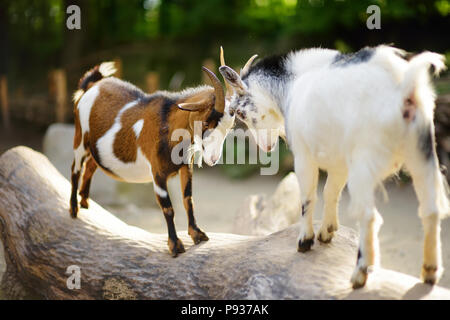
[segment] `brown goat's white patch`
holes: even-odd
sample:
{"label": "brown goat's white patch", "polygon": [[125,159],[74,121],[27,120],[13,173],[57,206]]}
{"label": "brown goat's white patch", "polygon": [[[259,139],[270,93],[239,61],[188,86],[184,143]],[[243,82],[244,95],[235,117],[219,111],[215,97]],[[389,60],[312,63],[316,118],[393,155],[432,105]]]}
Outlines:
{"label": "brown goat's white patch", "polygon": [[138,120],[133,126],[133,129],[135,133],[136,137],[136,139],[138,139],[142,130],[144,124],[144,120],[142,119]]}
{"label": "brown goat's white patch", "polygon": [[98,140],[96,144],[102,164],[108,168],[122,179],[129,182],[141,183],[152,182],[151,166],[149,161],[138,146],[136,139],[130,139],[130,135],[136,135],[132,127],[133,120],[125,114],[126,111],[138,105],[138,101],[134,100],[124,105],[118,113],[111,128]]}

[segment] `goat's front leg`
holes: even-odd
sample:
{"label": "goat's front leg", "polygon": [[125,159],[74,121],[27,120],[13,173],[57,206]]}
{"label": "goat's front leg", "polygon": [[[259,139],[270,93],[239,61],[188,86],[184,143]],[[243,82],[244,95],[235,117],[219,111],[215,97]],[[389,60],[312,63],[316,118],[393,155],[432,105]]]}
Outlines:
{"label": "goat's front leg", "polygon": [[209,239],[205,233],[197,226],[193,211],[192,186],[192,167],[185,165],[179,170],[181,187],[183,195],[183,201],[184,205],[188,218],[188,233],[191,237],[194,243],[198,244],[203,241],[208,241]]}
{"label": "goat's front leg", "polygon": [[296,156],[295,163],[295,171],[298,179],[300,190],[301,206],[300,227],[300,231],[298,239],[298,252],[305,252],[309,250],[314,243],[313,216],[316,201],[317,197],[316,192],[318,180],[318,167],[310,159],[303,157],[300,159]]}
{"label": "goat's front leg", "polygon": [[339,201],[341,194],[342,190],[345,185],[347,177],[346,173],[337,172],[333,172],[329,171],[324,189],[324,211],[322,225],[319,232],[318,239],[321,243],[328,243],[332,240],[335,231],[337,231],[339,223],[338,212]]}
{"label": "goat's front leg", "polygon": [[167,177],[159,177],[158,175],[154,175],[155,178],[154,183],[154,189],[156,196],[158,202],[163,212],[164,216],[166,220],[168,231],[168,245],[170,254],[174,257],[177,257],[178,254],[185,252],[183,244],[177,236],[174,221],[174,212],[170,198],[167,189]]}

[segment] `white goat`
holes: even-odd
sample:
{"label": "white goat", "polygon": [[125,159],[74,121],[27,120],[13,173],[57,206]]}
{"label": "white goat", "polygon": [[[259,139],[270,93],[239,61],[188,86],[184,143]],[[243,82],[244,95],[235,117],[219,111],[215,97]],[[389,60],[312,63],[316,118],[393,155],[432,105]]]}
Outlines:
{"label": "white goat", "polygon": [[328,176],[324,191],[324,217],[317,239],[325,243],[330,241],[338,227],[337,209],[341,192],[347,181],[351,198],[350,213],[358,217],[360,224],[360,240],[357,264],[351,280],[354,288],[365,286],[369,266],[376,266],[379,259],[377,234],[382,220],[375,207],[374,190],[387,177],[397,172],[404,164],[411,174],[419,203],[419,214],[423,223],[425,235],[422,277],[425,282],[433,284],[437,282],[442,272],[440,241],[440,219],[449,213],[449,204],[446,187],[446,182],[440,172],[435,147],[433,116],[435,98],[428,74],[429,67],[433,65],[436,75],[445,68],[443,56],[429,52],[417,55],[408,61],[402,50],[386,46],[379,46],[375,48],[365,48],[353,54],[343,54],[333,50],[321,49],[307,49],[261,60],[240,75],[227,66],[221,67],[220,71],[235,92],[228,106],[252,129],[274,129],[271,135],[258,134],[255,138],[262,149],[269,151],[275,146],[279,134],[286,139],[295,157],[295,170],[300,184],[302,209],[298,250],[304,252],[310,249],[314,241],[313,219],[319,168],[327,170]]}

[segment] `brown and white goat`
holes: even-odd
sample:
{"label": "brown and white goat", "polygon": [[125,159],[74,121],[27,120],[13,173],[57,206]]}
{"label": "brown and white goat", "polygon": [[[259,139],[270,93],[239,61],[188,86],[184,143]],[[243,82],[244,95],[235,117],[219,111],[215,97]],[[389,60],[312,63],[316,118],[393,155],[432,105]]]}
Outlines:
{"label": "brown and white goat", "polygon": [[[175,257],[186,250],[177,236],[174,223],[174,213],[167,189],[167,179],[179,172],[184,200],[184,204],[188,217],[188,232],[195,244],[208,240],[207,236],[197,225],[193,214],[192,185],[193,157],[192,152],[184,156],[186,161],[174,162],[172,156],[174,148],[181,143],[187,142],[190,147],[208,130],[212,131],[201,143],[202,158],[210,165],[214,165],[220,158],[223,142],[227,132],[234,125],[234,116],[225,111],[225,99],[222,85],[213,72],[203,67],[214,87],[202,86],[175,93],[160,91],[148,95],[132,84],[110,76],[115,72],[114,65],[109,61],[88,71],[80,80],[79,89],[74,96],[75,133],[74,140],[74,159],[72,170],[71,216],[76,219],[78,210],[77,192],[79,179],[82,172],[82,185],[79,193],[81,197],[81,207],[88,208],[89,190],[92,176],[98,166],[110,177],[118,180],[137,183],[153,182],[157,200],[164,214],[168,228],[168,244],[171,255]],[[176,129],[182,129],[189,134],[189,140],[184,140],[175,133]],[[200,132],[194,132],[194,128],[199,123],[201,128]]]}

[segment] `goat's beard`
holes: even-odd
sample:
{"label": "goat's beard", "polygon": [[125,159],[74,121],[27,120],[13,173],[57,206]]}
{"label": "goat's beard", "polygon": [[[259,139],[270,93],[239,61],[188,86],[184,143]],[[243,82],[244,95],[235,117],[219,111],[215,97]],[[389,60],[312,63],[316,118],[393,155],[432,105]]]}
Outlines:
{"label": "goat's beard", "polygon": [[196,157],[197,155],[197,164],[200,169],[202,167],[203,157],[202,139],[198,136],[194,136],[194,142],[188,147],[187,152],[188,153],[187,157],[189,161],[189,163],[191,163],[195,164]]}

